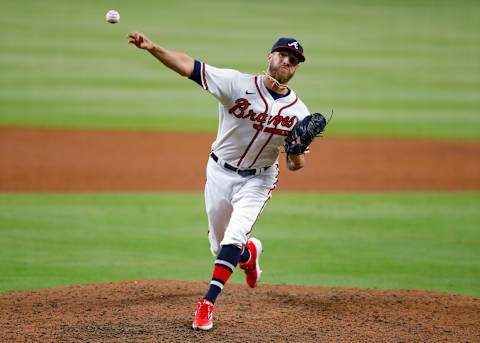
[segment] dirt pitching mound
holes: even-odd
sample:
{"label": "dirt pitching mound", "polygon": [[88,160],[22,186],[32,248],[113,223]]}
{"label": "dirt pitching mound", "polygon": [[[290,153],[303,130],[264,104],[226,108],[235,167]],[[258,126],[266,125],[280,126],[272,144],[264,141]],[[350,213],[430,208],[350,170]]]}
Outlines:
{"label": "dirt pitching mound", "polygon": [[0,342],[166,342],[405,342],[480,342],[480,298],[421,291],[323,288],[317,287],[260,285],[254,291],[243,285],[229,284],[216,304],[213,330],[209,332],[194,331],[190,328],[196,301],[206,288],[207,283],[168,281],[130,281],[22,292],[0,293]]}

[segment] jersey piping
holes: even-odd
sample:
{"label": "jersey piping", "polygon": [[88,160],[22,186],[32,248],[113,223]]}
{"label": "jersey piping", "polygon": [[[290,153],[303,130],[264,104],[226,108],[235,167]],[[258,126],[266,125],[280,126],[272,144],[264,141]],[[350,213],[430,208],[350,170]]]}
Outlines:
{"label": "jersey piping", "polygon": [[[248,152],[252,145],[255,140],[258,136],[261,131],[261,129],[257,129],[257,130],[254,136],[247,147],[245,151],[240,159],[237,164],[237,167],[239,167],[242,161]],[[258,76],[255,76],[254,80],[256,88],[260,95],[265,105],[265,108],[264,113],[268,114],[268,104],[265,98],[258,85]],[[251,167],[254,163],[253,163],[249,166]],[[255,160],[255,162],[258,157],[258,155]]]}
{"label": "jersey piping", "polygon": [[[262,147],[259,151],[254,160],[248,168],[250,168],[254,165],[261,154],[272,138],[275,133],[277,133],[277,131],[273,131],[274,128],[270,128],[264,127],[264,131],[267,132],[271,132],[270,136],[269,137],[266,141]],[[284,106],[278,111],[278,115],[280,115],[283,110],[294,105],[298,100],[298,97],[296,97],[294,101]],[[259,132],[263,129],[261,128],[260,127],[258,132]]]}

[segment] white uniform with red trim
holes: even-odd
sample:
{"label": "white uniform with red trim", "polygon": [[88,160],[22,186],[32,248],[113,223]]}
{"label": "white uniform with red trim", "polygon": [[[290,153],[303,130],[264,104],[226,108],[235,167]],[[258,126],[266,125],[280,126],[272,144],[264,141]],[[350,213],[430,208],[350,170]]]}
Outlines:
{"label": "white uniform with red trim", "polygon": [[[222,245],[234,244],[240,247],[245,245],[255,223],[270,198],[276,183],[278,174],[278,161],[280,150],[288,133],[297,122],[310,114],[307,108],[291,89],[288,95],[275,100],[264,85],[263,76],[247,75],[234,70],[217,68],[201,63],[200,68],[201,86],[219,100],[219,123],[217,137],[211,148],[215,158],[210,157],[207,167],[207,178],[205,190],[205,200],[208,219],[210,244],[212,253],[217,256]],[[255,175],[243,176],[232,170],[234,169],[255,171]]]}

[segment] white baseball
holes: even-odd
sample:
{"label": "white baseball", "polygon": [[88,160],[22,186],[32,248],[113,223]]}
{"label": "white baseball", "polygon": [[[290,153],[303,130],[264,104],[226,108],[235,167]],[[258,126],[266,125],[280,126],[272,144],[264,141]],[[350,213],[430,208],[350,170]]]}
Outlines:
{"label": "white baseball", "polygon": [[107,22],[114,24],[119,22],[120,20],[120,15],[118,11],[114,10],[109,10],[106,14],[106,16],[105,17]]}

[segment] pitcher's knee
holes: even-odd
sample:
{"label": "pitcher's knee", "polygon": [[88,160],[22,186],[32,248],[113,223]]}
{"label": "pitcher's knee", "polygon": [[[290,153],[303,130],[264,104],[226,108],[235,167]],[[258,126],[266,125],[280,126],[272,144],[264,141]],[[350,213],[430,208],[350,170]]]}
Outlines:
{"label": "pitcher's knee", "polygon": [[240,249],[247,244],[247,237],[245,234],[241,233],[237,233],[232,235],[226,233],[223,239],[220,244],[221,246],[228,245],[234,245],[240,248]]}
{"label": "pitcher's knee", "polygon": [[213,256],[216,257],[217,257],[220,252],[221,248],[220,245],[216,244],[215,246],[211,245],[210,246],[210,250]]}

